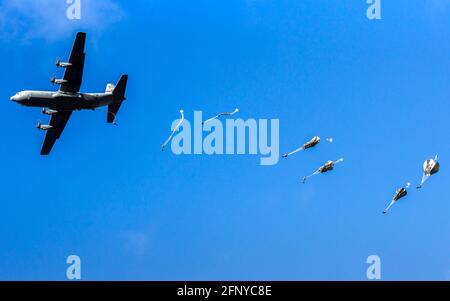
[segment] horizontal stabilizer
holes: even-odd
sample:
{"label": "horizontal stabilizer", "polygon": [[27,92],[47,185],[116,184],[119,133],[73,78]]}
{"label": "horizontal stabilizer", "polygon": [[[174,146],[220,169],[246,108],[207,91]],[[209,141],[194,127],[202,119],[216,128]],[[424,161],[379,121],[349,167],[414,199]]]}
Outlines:
{"label": "horizontal stabilizer", "polygon": [[122,102],[118,102],[120,103],[115,103],[108,106],[107,123],[115,123],[116,117],[117,114],[121,106]]}
{"label": "horizontal stabilizer", "polygon": [[[115,123],[116,117],[117,114],[121,106],[123,101],[126,99],[125,95],[128,78],[128,75],[122,75],[117,84],[113,89],[112,92],[113,93],[115,102],[111,104],[108,106],[107,123]],[[112,86],[109,87],[112,88]]]}

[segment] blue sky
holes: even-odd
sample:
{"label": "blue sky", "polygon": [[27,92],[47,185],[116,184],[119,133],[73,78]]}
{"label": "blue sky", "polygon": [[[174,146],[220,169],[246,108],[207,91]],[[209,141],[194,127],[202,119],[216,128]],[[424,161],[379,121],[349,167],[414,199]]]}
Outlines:
{"label": "blue sky", "polygon": [[[0,73],[0,109],[3,125],[0,159],[1,207],[0,214],[0,280],[65,280],[67,255],[81,256],[83,280],[366,280],[366,257],[374,254],[381,257],[383,280],[442,280],[450,278],[449,174],[447,170],[450,85],[450,0],[382,1],[382,21],[368,21],[365,1],[286,0],[160,1],[84,1],[81,21],[65,20],[65,1],[23,1],[19,4],[5,0],[0,2],[0,54],[3,69]],[[324,143],[312,151],[301,153],[274,166],[259,166],[259,156],[177,156],[159,149],[181,107],[191,119],[195,109],[209,115],[240,107],[239,118],[280,118],[280,152],[292,150],[315,135],[334,138],[334,144]],[[106,110],[75,112],[50,157],[38,156],[44,135],[33,127],[37,119],[48,120],[36,109],[21,107],[8,99],[20,89],[54,90],[48,79],[57,71],[53,64],[56,57],[67,57],[77,30],[88,32],[83,91],[104,91],[107,82],[115,82],[123,72],[130,75],[126,102],[118,115],[119,128],[106,125]],[[420,182],[423,160],[440,154],[441,172],[430,180],[420,192],[414,189],[385,216],[381,214],[396,190],[410,180],[414,186]],[[333,173],[313,178],[304,186],[299,180],[329,159],[346,158]]]}

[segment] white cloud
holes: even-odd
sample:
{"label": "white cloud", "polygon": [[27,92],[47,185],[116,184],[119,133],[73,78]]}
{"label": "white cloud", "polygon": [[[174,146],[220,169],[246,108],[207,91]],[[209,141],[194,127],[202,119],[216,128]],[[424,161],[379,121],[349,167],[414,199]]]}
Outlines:
{"label": "white cloud", "polygon": [[65,0],[3,0],[0,4],[0,39],[26,42],[35,39],[57,40],[79,30],[87,30],[95,34],[99,34],[107,28],[123,19],[125,15],[121,7],[112,0],[81,0],[81,20],[68,20],[66,12],[69,6]]}

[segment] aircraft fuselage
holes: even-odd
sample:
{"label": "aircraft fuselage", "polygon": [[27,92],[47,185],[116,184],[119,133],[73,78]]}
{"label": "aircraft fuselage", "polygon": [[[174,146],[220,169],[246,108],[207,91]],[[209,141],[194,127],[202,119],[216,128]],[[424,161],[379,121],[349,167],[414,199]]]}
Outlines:
{"label": "aircraft fuselage", "polygon": [[112,104],[117,101],[112,93],[69,93],[58,91],[54,92],[48,91],[22,91],[11,97],[11,100],[16,102],[24,106],[48,108],[53,110],[60,111],[89,110],[88,109],[92,110],[100,107]]}

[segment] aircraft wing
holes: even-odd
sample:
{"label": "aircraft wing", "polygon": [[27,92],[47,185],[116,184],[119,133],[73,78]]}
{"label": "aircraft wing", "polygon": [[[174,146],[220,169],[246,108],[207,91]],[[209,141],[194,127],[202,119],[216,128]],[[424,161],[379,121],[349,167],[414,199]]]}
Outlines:
{"label": "aircraft wing", "polygon": [[50,126],[53,127],[47,131],[43,146],[42,145],[41,155],[48,155],[52,149],[57,139],[59,139],[72,113],[71,111],[66,111],[62,112],[59,112],[51,116]]}
{"label": "aircraft wing", "polygon": [[63,79],[68,82],[61,84],[60,91],[65,92],[76,93],[80,91],[82,80],[84,66],[85,56],[84,48],[85,48],[86,33],[82,32],[79,32],[76,37],[68,63],[72,64],[66,68]]}

